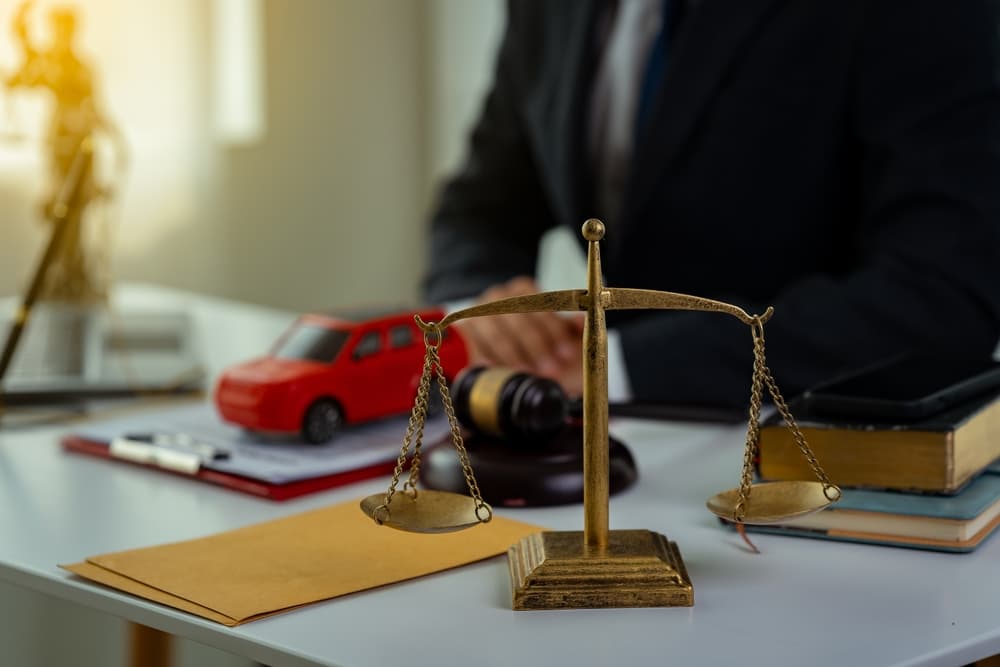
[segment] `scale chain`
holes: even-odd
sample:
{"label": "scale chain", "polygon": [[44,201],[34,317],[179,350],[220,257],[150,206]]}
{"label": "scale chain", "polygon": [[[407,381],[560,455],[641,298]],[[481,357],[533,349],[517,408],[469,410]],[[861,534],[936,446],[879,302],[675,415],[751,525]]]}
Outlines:
{"label": "scale chain", "polygon": [[481,523],[488,523],[492,518],[492,509],[483,499],[477,481],[476,481],[456,416],[453,404],[444,374],[439,363],[437,367],[437,378],[442,401],[450,426],[453,444],[459,456],[467,486],[476,506],[475,513]]}
{"label": "scale chain", "polygon": [[415,497],[417,492],[416,488],[419,477],[419,471],[421,463],[421,448],[424,429],[429,408],[429,397],[431,377],[435,369],[440,373],[440,359],[436,348],[427,347],[426,351],[424,368],[421,375],[414,407],[414,412],[418,414],[418,424],[415,435],[414,450],[410,464],[410,469],[408,478],[404,485],[403,489]]}
{"label": "scale chain", "polygon": [[439,323],[425,323],[417,316],[417,323],[424,332],[425,357],[417,392],[407,429],[391,480],[383,502],[373,513],[374,522],[381,524],[388,520],[389,508],[412,445],[413,453],[410,459],[410,470],[402,490],[415,499],[418,494],[417,487],[421,457],[421,445],[429,407],[432,376],[436,378],[443,405],[449,424],[453,444],[458,454],[468,489],[475,505],[475,515],[482,524],[492,520],[492,508],[484,500],[474,475],[457,419],[438,350],[443,338],[443,332]]}
{"label": "scale chain", "polygon": [[738,501],[734,510],[733,520],[737,523],[742,523],[745,517],[751,491],[753,474],[753,464],[759,443],[760,413],[762,404],[763,386],[766,373],[763,339],[763,326],[758,316],[751,326],[754,343],[754,356],[748,424]]}
{"label": "scale chain", "polygon": [[[769,368],[764,365],[764,378],[770,394],[786,425],[792,433],[799,449],[817,478],[823,485],[823,491],[828,500],[835,501],[839,499],[841,495],[839,487],[831,482],[806,440],[776,384]],[[763,355],[763,339],[761,345]]]}
{"label": "scale chain", "polygon": [[[395,493],[402,471],[406,464],[411,443],[417,433],[417,445],[414,456],[416,465],[419,466],[419,444],[422,439],[423,428],[426,418],[426,396],[429,385],[432,363],[432,348],[428,345],[426,349],[425,358],[414,406],[412,410],[403,442],[383,504],[375,509],[373,518],[377,524],[382,524],[385,519],[379,517],[387,517],[391,501]],[[404,489],[408,490],[412,488],[412,494],[416,495],[416,489],[410,484],[414,480],[413,470],[411,466],[410,476],[404,485]],[[423,393],[424,400],[420,401]]]}
{"label": "scale chain", "polygon": [[790,430],[801,453],[806,460],[816,478],[822,483],[824,496],[832,502],[840,498],[841,492],[838,486],[832,483],[809,446],[780,391],[766,362],[763,323],[758,315],[751,324],[751,330],[754,342],[754,353],[753,372],[747,435],[738,501],[734,510],[733,519],[736,523],[742,523],[746,515],[747,507],[752,490],[753,462],[759,446],[760,427],[759,422],[763,390],[766,387],[786,426]]}

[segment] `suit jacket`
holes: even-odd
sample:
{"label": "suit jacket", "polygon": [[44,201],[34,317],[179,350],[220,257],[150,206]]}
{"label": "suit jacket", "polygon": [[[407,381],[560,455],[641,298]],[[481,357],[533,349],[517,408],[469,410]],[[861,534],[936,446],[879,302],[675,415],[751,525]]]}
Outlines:
{"label": "suit jacket", "polygon": [[[733,302],[754,313],[774,304],[776,313],[766,328],[769,361],[779,384],[791,395],[835,374],[911,348],[939,346],[987,356],[1000,336],[1000,8],[995,0],[702,0],[690,8],[673,39],[666,74],[638,140],[621,220],[609,226],[602,248],[607,285],[683,292]],[[475,294],[512,276],[534,273],[540,235],[555,225],[569,225],[578,236],[581,223],[593,214],[583,136],[588,95],[597,59],[596,0],[511,0],[493,85],[471,136],[466,163],[443,190],[432,222],[427,297],[437,301]],[[649,400],[734,404],[746,403],[751,369],[751,337],[743,324],[720,314],[670,312],[616,313],[608,322],[620,330],[629,374],[637,397]]]}

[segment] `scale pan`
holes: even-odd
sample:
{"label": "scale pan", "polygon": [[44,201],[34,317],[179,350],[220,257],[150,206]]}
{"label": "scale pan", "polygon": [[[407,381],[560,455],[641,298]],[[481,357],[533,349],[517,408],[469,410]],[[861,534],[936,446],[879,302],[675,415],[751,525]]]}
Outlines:
{"label": "scale pan", "polygon": [[[823,483],[816,481],[781,481],[775,482],[752,484],[743,523],[750,524],[765,524],[782,522],[794,518],[807,515],[823,509],[839,498],[839,489],[832,487],[832,499],[828,496]],[[709,510],[718,516],[729,521],[733,521],[737,504],[739,500],[739,488],[733,488],[718,494],[709,499],[706,504]]]}
{"label": "scale pan", "polygon": [[[423,533],[438,533],[451,532],[471,527],[483,522],[477,514],[475,500],[470,496],[449,492],[429,490],[418,490],[415,497],[406,492],[398,492],[393,495],[387,514],[384,510],[377,514],[383,525],[404,531]],[[375,520],[377,509],[385,503],[385,492],[365,497],[360,504],[364,513]],[[492,513],[487,504],[481,512],[483,519],[488,520]]]}

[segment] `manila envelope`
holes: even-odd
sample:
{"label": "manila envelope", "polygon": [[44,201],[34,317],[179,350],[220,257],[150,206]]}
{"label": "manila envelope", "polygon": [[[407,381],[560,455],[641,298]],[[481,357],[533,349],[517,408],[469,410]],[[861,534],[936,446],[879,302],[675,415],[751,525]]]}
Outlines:
{"label": "manila envelope", "polygon": [[193,540],[89,557],[84,562],[59,566],[84,578],[227,625],[233,626],[308,604],[452,568],[502,554],[520,539],[542,528],[495,515],[491,521],[463,531],[441,534],[414,534],[376,525],[353,501]]}

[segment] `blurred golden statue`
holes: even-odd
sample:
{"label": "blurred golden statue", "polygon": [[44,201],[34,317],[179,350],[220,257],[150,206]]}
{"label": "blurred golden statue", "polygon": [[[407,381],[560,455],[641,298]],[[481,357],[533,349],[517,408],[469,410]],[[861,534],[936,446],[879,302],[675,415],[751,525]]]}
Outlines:
{"label": "blurred golden statue", "polygon": [[108,262],[109,244],[106,239],[95,241],[96,232],[108,230],[84,230],[85,220],[94,217],[94,207],[108,201],[113,193],[111,185],[97,183],[95,175],[96,145],[99,138],[110,142],[121,163],[125,159],[124,143],[119,132],[100,109],[94,94],[94,74],[75,50],[77,16],[72,9],[59,7],[50,11],[51,42],[44,48],[34,40],[29,29],[28,19],[34,0],[25,0],[17,10],[13,23],[14,34],[23,54],[23,61],[18,69],[6,77],[5,84],[9,90],[21,88],[48,90],[53,100],[52,112],[46,133],[46,146],[49,153],[50,183],[42,203],[43,216],[53,226],[60,222],[65,225],[51,261],[45,270],[39,298],[43,300],[82,304],[105,301],[108,291]]}

